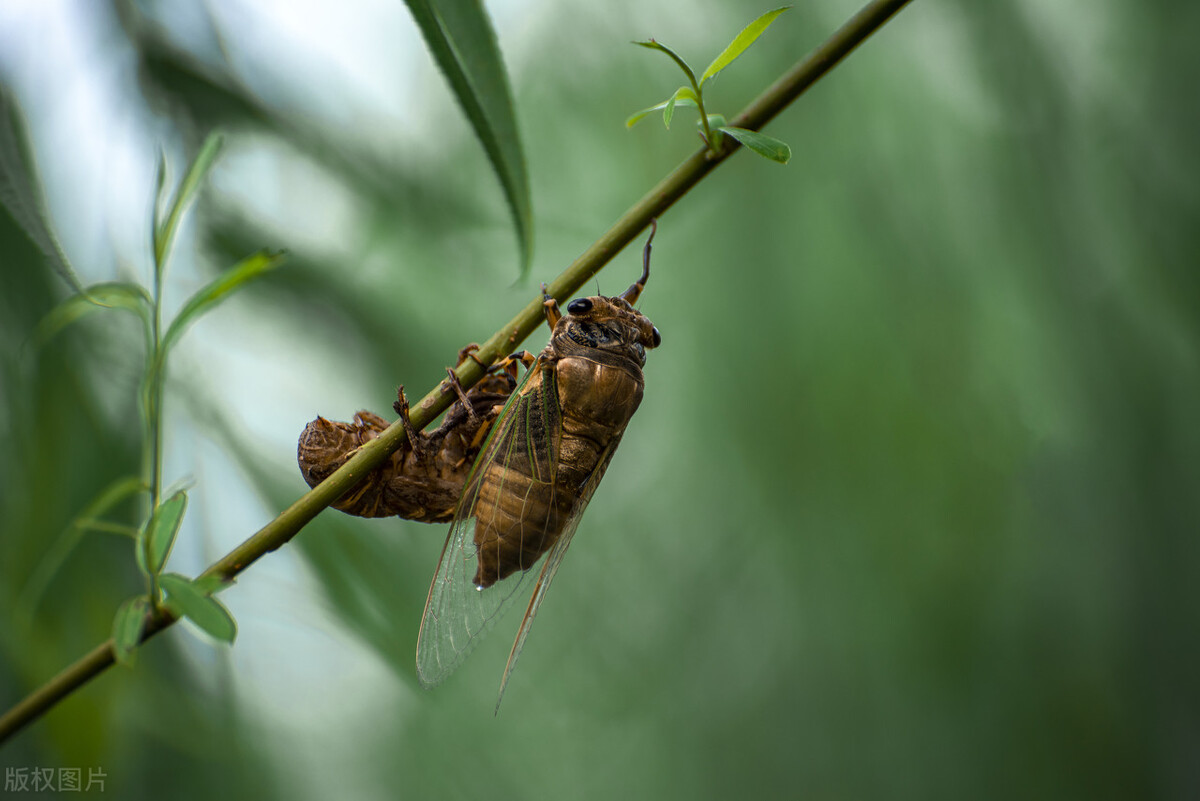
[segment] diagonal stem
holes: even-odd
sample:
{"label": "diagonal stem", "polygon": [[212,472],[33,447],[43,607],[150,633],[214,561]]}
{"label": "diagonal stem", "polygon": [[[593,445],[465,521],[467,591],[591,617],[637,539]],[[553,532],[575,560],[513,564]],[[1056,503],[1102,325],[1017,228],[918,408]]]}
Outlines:
{"label": "diagonal stem", "polygon": [[[622,215],[612,226],[549,285],[549,294],[561,301],[572,295],[639,234],[740,146],[729,136],[715,155],[706,147],[694,153]],[[379,465],[406,440],[404,428],[399,420],[368,444],[330,477],[295,502],[281,514],[201,574],[231,580],[265,554],[286,544],[302,527]],[[737,127],[759,130],[911,0],[872,0],[828,39],[775,82],[730,122]],[[102,643],[0,717],[0,744],[114,663],[111,639]],[[543,309],[540,294],[485,342],[476,354],[480,364],[469,358],[455,371],[463,388],[478,382],[485,366],[512,351],[542,323]],[[424,428],[456,398],[446,379],[411,409],[410,420],[419,429]],[[163,608],[151,612],[143,636],[143,642],[178,620]]]}

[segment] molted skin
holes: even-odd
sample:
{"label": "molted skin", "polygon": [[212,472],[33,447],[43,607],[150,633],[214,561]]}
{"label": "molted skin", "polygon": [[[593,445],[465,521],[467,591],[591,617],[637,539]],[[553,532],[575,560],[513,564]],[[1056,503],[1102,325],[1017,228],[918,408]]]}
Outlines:
{"label": "molted skin", "polygon": [[[396,516],[421,522],[444,523],[452,519],[469,472],[491,428],[517,383],[511,374],[502,370],[490,373],[466,393],[473,415],[458,401],[451,407],[441,425],[429,435],[419,435],[422,444],[418,453],[407,440],[388,460],[331,506],[345,513],[368,518]],[[319,417],[309,423],[299,438],[297,457],[303,478],[313,488],[343,465],[361,446],[376,438],[390,425],[378,415],[365,410],[357,413],[352,423],[332,421]]]}
{"label": "molted skin", "polygon": [[[623,297],[593,296],[571,302],[567,315],[556,320],[550,342],[530,372],[508,414],[520,415],[512,430],[498,429],[507,438],[470,481],[479,483],[474,538],[480,563],[473,581],[482,589],[517,571],[527,569],[555,543],[578,508],[588,501],[643,394],[645,351],[658,345],[660,338],[652,323]],[[553,320],[558,313],[557,304],[547,300],[547,317]]]}

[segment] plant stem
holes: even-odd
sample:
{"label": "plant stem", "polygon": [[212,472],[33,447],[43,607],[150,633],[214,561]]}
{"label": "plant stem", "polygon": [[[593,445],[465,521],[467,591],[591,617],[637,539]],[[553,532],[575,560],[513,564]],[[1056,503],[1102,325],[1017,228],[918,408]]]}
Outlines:
{"label": "plant stem", "polygon": [[[284,545],[318,513],[358,483],[406,440],[404,427],[398,420],[376,439],[368,443],[329,478],[296,501],[271,522],[203,572],[202,577],[233,578],[265,554]],[[622,215],[611,228],[549,285],[549,293],[561,302],[574,293],[641,232],[740,146],[732,137],[725,137],[725,144],[714,153],[706,147],[694,153]],[[756,131],[781,111],[911,0],[872,0],[829,39],[792,68],[733,119],[732,125]],[[0,717],[0,744],[115,662],[111,639],[101,644]],[[487,365],[510,352],[542,323],[544,316],[540,294],[483,344],[475,356]],[[447,381],[443,381],[410,410],[410,420],[420,430],[456,399]],[[174,615],[162,607],[151,611],[142,642],[177,621]],[[462,385],[469,388],[481,377],[484,367],[468,359],[456,371]]]}
{"label": "plant stem", "polygon": [[[162,286],[165,269],[166,250],[156,242],[150,351],[147,355],[148,363],[145,394],[146,416],[148,430],[145,438],[148,450],[149,513],[146,517],[148,527],[161,501],[163,441],[163,423],[162,416],[164,365],[162,350]],[[148,578],[149,600],[152,608],[158,608],[160,597],[157,572],[150,570]],[[150,536],[144,536],[142,541],[144,563],[150,565]],[[169,236],[164,242],[170,243]]]}

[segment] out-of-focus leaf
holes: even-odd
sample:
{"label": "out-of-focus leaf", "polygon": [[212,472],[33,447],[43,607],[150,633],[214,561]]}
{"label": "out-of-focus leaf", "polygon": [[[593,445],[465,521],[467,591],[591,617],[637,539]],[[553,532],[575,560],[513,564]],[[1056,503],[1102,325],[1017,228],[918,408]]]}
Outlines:
{"label": "out-of-focus leaf", "polygon": [[162,343],[162,354],[167,353],[192,321],[218,304],[231,293],[249,281],[278,266],[284,261],[285,252],[271,253],[267,251],[261,251],[248,257],[224,272],[190,298],[169,326]]}
{"label": "out-of-focus leaf", "polygon": [[114,618],[112,632],[114,656],[117,662],[131,668],[135,662],[136,649],[141,639],[148,618],[149,602],[145,595],[140,595],[122,602]]}
{"label": "out-of-focus leaf", "polygon": [[153,514],[147,528],[146,539],[147,556],[146,567],[153,574],[159,573],[165,564],[176,538],[187,504],[187,494],[180,490],[160,504]]}
{"label": "out-of-focus leaf", "polygon": [[773,161],[784,164],[790,160],[791,154],[790,148],[786,143],[756,131],[730,126],[720,126],[719,130],[729,135],[748,148],[758,154]]}
{"label": "out-of-focus leaf", "polygon": [[65,328],[92,312],[102,308],[115,308],[134,312],[148,324],[153,302],[143,288],[137,284],[122,282],[111,282],[90,286],[80,294],[71,296],[55,307],[40,321],[34,333],[33,340],[36,347],[40,348]]}
{"label": "out-of-focus leaf", "polygon": [[700,86],[709,78],[713,77],[737,58],[771,25],[778,16],[791,7],[785,6],[765,13],[753,21],[740,32],[717,58],[707,67],[700,79]]}
{"label": "out-of-focus leaf", "polygon": [[225,589],[231,586],[236,582],[232,579],[225,579],[217,575],[210,575],[196,578],[192,583],[198,589],[206,595],[212,595]]}
{"label": "out-of-focus leaf", "polygon": [[723,145],[724,128],[726,120],[724,116],[720,114],[709,114],[707,117],[708,125],[712,138],[710,145],[715,150],[719,150]]}
{"label": "out-of-focus leaf", "polygon": [[160,147],[156,166],[155,189],[154,199],[151,211],[151,230],[153,250],[155,254],[159,254],[159,238],[162,232],[161,212],[166,179],[166,164],[165,155]]}
{"label": "out-of-focus leaf", "polygon": [[[189,168],[187,173],[173,197],[167,217],[162,226],[154,231],[155,262],[158,279],[161,283],[166,254],[169,250],[183,213],[194,197],[203,179],[211,168],[223,144],[223,136],[217,132],[212,132],[206,139]],[[160,173],[159,181],[163,180]]]}
{"label": "out-of-focus leaf", "polygon": [[674,60],[688,78],[691,84],[697,85],[696,79],[693,71],[683,58],[676,53],[670,48],[652,39],[645,41],[637,41],[633,44],[659,51],[664,53]]}
{"label": "out-of-focus leaf", "polygon": [[520,253],[520,274],[524,276],[530,263],[532,248],[532,218],[529,182],[508,78],[495,33],[480,0],[405,0],[434,58],[442,70],[487,154],[500,181],[511,211],[516,229]]}
{"label": "out-of-focus leaf", "polygon": [[237,629],[236,622],[226,607],[218,601],[207,594],[193,581],[178,574],[171,573],[161,576],[161,585],[168,595],[167,605],[176,613],[186,617],[211,636],[222,641],[232,643],[236,637]]}
{"label": "out-of-focus leaf", "polygon": [[138,477],[128,476],[114,481],[105,487],[58,536],[29,576],[23,587],[15,605],[14,618],[23,622],[30,621],[47,588],[85,532],[98,529],[96,518],[102,516],[123,500],[145,490],[146,486]]}
{"label": "out-of-focus leaf", "polygon": [[72,268],[50,223],[38,182],[25,128],[14,100],[4,87],[0,85],[0,201],[55,270],[76,292],[83,293],[83,287]]}
{"label": "out-of-focus leaf", "polygon": [[[642,110],[629,117],[626,121],[626,126],[631,128],[645,117],[657,111],[664,110],[670,101],[668,100],[659,103],[653,106]],[[691,99],[675,97],[675,105],[680,106],[684,106],[697,107],[695,100]]]}

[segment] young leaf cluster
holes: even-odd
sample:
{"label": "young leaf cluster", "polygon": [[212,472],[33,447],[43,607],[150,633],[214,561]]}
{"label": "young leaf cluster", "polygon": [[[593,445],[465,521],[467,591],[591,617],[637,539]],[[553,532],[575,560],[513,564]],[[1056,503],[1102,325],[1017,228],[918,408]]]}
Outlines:
{"label": "young leaf cluster", "polygon": [[759,155],[782,164],[791,158],[791,148],[782,141],[753,130],[727,125],[723,115],[708,112],[705,105],[704,84],[736,60],[790,5],[765,13],[746,26],[708,66],[698,80],[688,63],[672,49],[652,39],[634,44],[665,53],[678,65],[690,83],[680,87],[666,100],[636,113],[627,119],[626,124],[630,128],[645,117],[657,111],[662,111],[664,124],[669,130],[676,106],[697,108],[699,119],[698,124],[701,138],[712,153],[717,154],[724,144],[724,137],[729,136]]}
{"label": "young leaf cluster", "polygon": [[[212,579],[193,580],[164,570],[188,507],[187,488],[163,491],[163,405],[166,369],[170,353],[189,325],[251,280],[282,264],[283,254],[260,251],[237,263],[191,296],[165,328],[162,316],[162,290],[167,263],[181,219],[219,154],[223,138],[216,134],[209,136],[163,211],[166,170],[165,160],[159,159],[152,227],[154,269],[151,289],[132,282],[108,282],[89,287],[58,305],[40,323],[34,340],[39,346],[67,326],[100,309],[117,309],[133,313],[141,320],[145,343],[145,364],[139,391],[139,408],[144,434],[142,477],[126,476],[104,490],[59,540],[66,546],[52,550],[53,559],[46,562],[29,602],[31,606],[82,531],[98,530],[127,535],[133,539],[136,562],[147,583],[147,591],[125,601],[116,612],[112,629],[115,659],[123,664],[130,665],[152,614],[163,607],[177,616],[186,617],[215,638],[231,643],[236,635],[236,623],[227,608],[212,596],[224,586]],[[148,509],[144,523],[136,529],[102,520],[101,516],[123,498],[145,493]]]}

